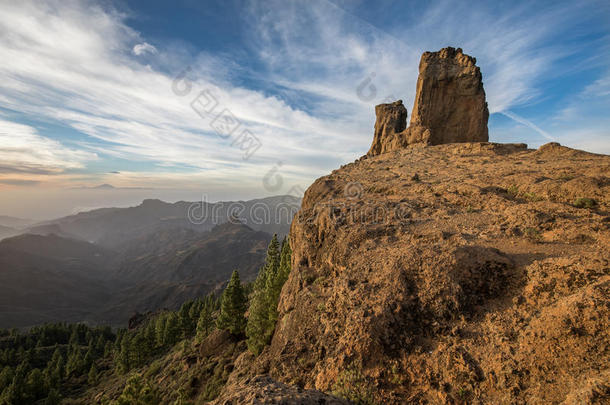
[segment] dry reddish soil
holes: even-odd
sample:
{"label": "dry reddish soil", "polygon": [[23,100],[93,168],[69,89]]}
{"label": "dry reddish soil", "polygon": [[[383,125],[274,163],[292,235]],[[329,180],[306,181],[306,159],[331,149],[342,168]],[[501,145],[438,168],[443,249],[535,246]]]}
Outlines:
{"label": "dry reddish soil", "polygon": [[553,143],[533,151],[520,144],[464,143],[433,146],[414,145],[402,150],[360,159],[317,180],[306,192],[301,209],[292,223],[293,270],[281,293],[279,321],[271,344],[256,360],[247,352],[239,358],[223,395],[227,397],[255,375],[268,373],[276,381],[304,388],[331,392],[358,403],[412,403],[557,404],[608,403],[610,396],[609,346],[610,282],[610,157],[570,149]]}

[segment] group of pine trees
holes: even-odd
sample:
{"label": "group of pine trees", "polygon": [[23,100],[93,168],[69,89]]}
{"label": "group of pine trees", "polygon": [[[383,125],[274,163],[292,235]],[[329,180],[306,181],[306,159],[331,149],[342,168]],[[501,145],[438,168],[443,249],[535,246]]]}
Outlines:
{"label": "group of pine trees", "polygon": [[[278,317],[277,308],[281,290],[289,275],[291,268],[291,248],[288,240],[284,239],[280,245],[276,234],[274,235],[268,247],[265,264],[260,270],[253,286],[249,301],[244,287],[240,281],[238,271],[234,272],[221,298],[220,313],[217,320],[217,328],[226,329],[235,335],[246,335],[248,347],[251,352],[258,355],[269,342],[273,334]],[[244,317],[247,309],[249,317]]]}
{"label": "group of pine trees", "polygon": [[249,315],[246,328],[247,342],[250,351],[258,355],[269,342],[273,334],[278,316],[277,307],[281,290],[288,277],[291,267],[291,246],[285,238],[280,247],[276,236],[274,236],[268,248],[265,265],[261,268],[255,282],[249,308]]}
{"label": "group of pine trees", "polygon": [[[50,324],[33,328],[24,333],[0,330],[0,405],[17,405],[35,403],[52,405],[60,403],[62,397],[71,395],[70,388],[86,385],[96,386],[102,376],[115,373],[120,375],[145,365],[184,339],[193,339],[200,343],[215,329],[224,329],[236,336],[247,338],[248,349],[258,355],[269,342],[275,328],[280,291],[290,272],[291,247],[286,239],[280,244],[275,234],[268,247],[266,261],[253,284],[243,285],[236,270],[219,300],[213,295],[185,302],[178,311],[164,311],[147,317],[133,330],[120,329],[115,334],[110,327],[91,327],[81,324]],[[131,375],[122,396],[111,404],[150,403],[141,401],[133,402],[133,396],[154,397],[154,391],[142,380]]]}
{"label": "group of pine trees", "polygon": [[59,323],[32,328],[25,334],[19,334],[16,330],[0,333],[0,405],[12,405],[29,404],[44,399],[44,403],[49,405],[58,404],[61,398],[62,384],[91,376],[97,378],[96,361],[110,353],[115,336],[109,327],[91,328],[81,324],[70,325]]}
{"label": "group of pine trees", "polygon": [[209,295],[202,300],[198,299],[189,301],[183,304],[178,311],[165,311],[145,321],[135,331],[118,330],[115,347],[115,362],[116,371],[121,374],[145,364],[153,357],[165,352],[181,340],[195,337],[200,341],[211,331],[214,324],[214,313],[218,310],[219,302],[213,295]]}

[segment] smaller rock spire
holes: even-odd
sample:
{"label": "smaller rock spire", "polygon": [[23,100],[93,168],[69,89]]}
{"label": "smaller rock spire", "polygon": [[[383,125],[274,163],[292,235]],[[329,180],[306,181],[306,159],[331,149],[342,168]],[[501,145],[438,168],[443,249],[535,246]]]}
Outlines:
{"label": "smaller rock spire", "polygon": [[406,129],[407,117],[408,113],[406,108],[403,104],[401,99],[392,103],[376,105],[375,109],[376,117],[374,139],[368,154],[375,155],[406,146],[398,134]]}

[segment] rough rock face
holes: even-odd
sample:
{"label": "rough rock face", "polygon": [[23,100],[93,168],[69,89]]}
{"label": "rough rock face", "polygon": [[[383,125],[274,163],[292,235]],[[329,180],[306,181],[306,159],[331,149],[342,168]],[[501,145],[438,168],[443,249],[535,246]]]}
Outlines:
{"label": "rough rock face", "polygon": [[298,387],[288,385],[278,382],[267,376],[262,375],[248,379],[242,384],[236,387],[211,403],[211,405],[265,405],[269,404],[288,405],[298,404],[303,405],[347,405],[350,403],[315,390],[304,390]]}
{"label": "rough rock face", "polygon": [[[488,142],[488,130],[487,125],[489,114],[485,97],[480,69],[476,65],[476,59],[463,53],[461,49],[448,47],[436,52],[425,52],[421,58],[414,106],[409,127],[404,129],[403,115],[398,113],[401,101],[390,104],[381,104],[376,107],[377,121],[375,127],[375,136],[368,154],[374,155],[403,148],[410,144],[423,143],[434,145],[461,142]],[[404,109],[404,118],[406,121],[406,109]]]}
{"label": "rough rock face", "polygon": [[392,103],[376,105],[375,109],[376,117],[374,139],[368,154],[375,155],[389,151],[398,149],[405,146],[402,137],[398,134],[406,129],[407,111],[401,100]]}
{"label": "rough rock face", "polygon": [[487,125],[489,114],[485,97],[480,69],[476,65],[476,58],[463,54],[460,48],[456,49],[449,47],[436,52],[425,52],[422,56],[420,63],[415,102],[413,112],[411,117],[410,126],[420,126],[430,129],[430,137],[427,141],[433,145],[458,142],[488,142],[488,130]]}
{"label": "rough rock face", "polygon": [[[601,403],[610,396],[609,346],[610,310],[610,265],[607,249],[610,244],[610,158],[551,145],[528,151],[525,145],[463,143],[411,148],[359,160],[317,180],[305,193],[301,210],[293,222],[290,237],[293,252],[293,270],[281,293],[278,324],[271,344],[258,359],[243,359],[236,375],[246,376],[267,373],[277,381],[336,394],[361,403],[563,403],[568,404]],[[596,203],[584,209],[580,198],[590,198]]]}

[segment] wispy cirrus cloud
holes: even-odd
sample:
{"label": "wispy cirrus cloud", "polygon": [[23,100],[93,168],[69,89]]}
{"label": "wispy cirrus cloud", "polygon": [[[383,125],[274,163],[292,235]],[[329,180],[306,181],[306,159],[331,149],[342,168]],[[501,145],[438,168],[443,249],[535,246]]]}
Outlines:
{"label": "wispy cirrus cloud", "polygon": [[[16,4],[2,3],[0,7],[3,17],[0,21],[0,58],[5,61],[0,67],[3,106],[15,111],[60,122],[106,144],[99,146],[83,143],[89,150],[120,158],[146,160],[161,165],[179,164],[228,174],[228,169],[238,165],[261,178],[273,163],[280,159],[302,161],[310,154],[327,155],[328,165],[323,170],[336,165],[342,155],[320,151],[313,140],[325,137],[338,144],[345,133],[309,114],[289,106],[279,98],[228,83],[222,75],[214,76],[213,71],[206,63],[216,64],[218,59],[197,55],[183,62],[192,66],[193,91],[188,98],[181,98],[172,92],[173,75],[139,62],[130,55],[152,51],[138,34],[124,24],[124,15],[103,8],[91,2],[56,2],[41,4],[30,2]],[[215,134],[207,122],[193,112],[189,104],[200,89],[210,89],[220,102],[242,120],[245,126],[260,138],[264,147],[250,163],[242,161],[240,151],[230,147],[229,143]],[[311,168],[301,167],[301,174],[311,175]],[[170,48],[159,59],[169,59]],[[265,166],[257,165],[262,161],[269,163]]]}
{"label": "wispy cirrus cloud", "polygon": [[[0,2],[0,106],[30,117],[37,117],[68,126],[88,137],[77,150],[63,148],[60,143],[40,145],[43,150],[53,151],[62,163],[57,170],[87,168],[86,160],[94,154],[107,158],[149,162],[151,166],[139,173],[121,168],[121,184],[129,187],[129,181],[158,185],[166,181],[187,186],[224,185],[251,190],[261,188],[261,179],[273,164],[281,160],[284,175],[305,186],[317,176],[365,152],[370,142],[374,116],[373,105],[389,98],[403,98],[407,106],[412,105],[420,53],[450,45],[463,47],[465,52],[476,56],[483,72],[491,112],[500,112],[534,103],[541,97],[541,82],[561,71],[557,61],[577,51],[573,44],[559,44],[551,39],[591,18],[591,6],[562,2],[533,7],[529,4],[498,6],[482,2],[476,5],[447,1],[400,8],[402,22],[385,26],[359,13],[350,2],[339,5],[325,0],[284,2],[252,1],[241,16],[248,57],[257,63],[242,64],[236,55],[184,50],[147,37],[128,26],[128,15],[92,1],[57,1],[40,2]],[[223,107],[229,109],[264,145],[248,162],[227,140],[216,136],[208,121],[195,114],[189,104],[201,89],[209,89]],[[49,171],[48,156],[31,149],[13,160],[10,167],[33,171],[37,164]],[[174,76],[189,65],[193,91],[184,98],[171,92]],[[170,174],[164,170],[179,166],[189,168]],[[95,178],[103,181],[109,176],[106,170]],[[550,131],[527,119],[545,134]]]}
{"label": "wispy cirrus cloud", "polygon": [[[383,25],[361,13],[348,2],[309,1],[310,7],[299,7],[299,1],[283,8],[281,1],[252,2],[251,11],[257,36],[253,45],[274,75],[274,80],[292,88],[311,93],[322,101],[316,114],[328,112],[356,117],[360,129],[372,120],[371,103],[383,101],[388,96],[403,99],[408,108],[412,105],[419,58],[422,52],[449,46],[463,47],[464,51],[476,57],[482,72],[491,114],[506,112],[505,116],[518,117],[511,109],[532,106],[550,96],[544,86],[549,80],[609,63],[601,47],[608,44],[608,39],[575,39],[586,35],[588,26],[594,27],[600,16],[591,10],[600,10],[596,2],[584,3],[561,2],[543,3],[533,7],[531,3],[499,4],[484,2],[466,3],[446,0],[424,4],[412,2],[408,7],[398,8],[393,2],[380,2],[379,9],[386,7],[394,11],[402,23]],[[528,127],[537,134],[545,133],[548,140],[553,136],[536,124],[547,125],[546,116],[515,119],[515,126],[528,121]],[[369,79],[374,88],[375,97],[360,99],[356,96],[357,86]],[[367,132],[365,136],[356,140],[363,150],[370,140]],[[597,93],[603,90],[604,78],[591,85]],[[565,60],[580,54],[577,61]],[[570,136],[563,139],[570,143]]]}

